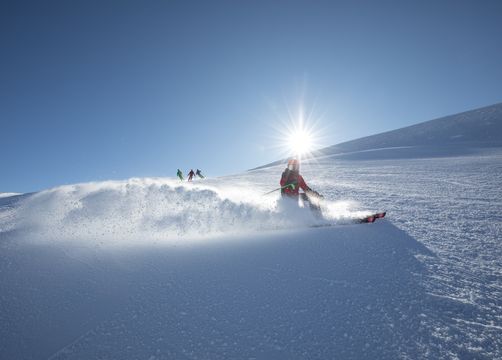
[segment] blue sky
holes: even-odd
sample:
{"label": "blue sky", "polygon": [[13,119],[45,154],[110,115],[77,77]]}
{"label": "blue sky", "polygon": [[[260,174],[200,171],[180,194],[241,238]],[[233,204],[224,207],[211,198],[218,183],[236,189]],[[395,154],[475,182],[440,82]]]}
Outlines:
{"label": "blue sky", "polygon": [[140,176],[175,176],[176,169],[201,168],[209,177],[236,173],[282,158],[276,144],[281,141],[278,127],[301,102],[324,133],[321,144],[325,146],[502,101],[502,1],[176,1],[7,1],[0,4],[0,191],[28,192],[68,183]]}

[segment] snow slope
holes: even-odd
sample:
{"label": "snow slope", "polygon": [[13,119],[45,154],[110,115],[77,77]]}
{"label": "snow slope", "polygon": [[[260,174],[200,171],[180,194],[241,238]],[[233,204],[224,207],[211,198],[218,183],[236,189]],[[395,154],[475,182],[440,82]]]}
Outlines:
{"label": "snow slope", "polygon": [[[153,358],[167,359],[200,358],[222,359],[235,358],[325,358],[335,354],[356,358],[386,355],[393,357],[418,351],[414,335],[419,324],[425,293],[424,289],[416,286],[415,273],[423,271],[423,267],[412,255],[416,253],[427,254],[427,250],[400,230],[386,222],[370,227],[347,226],[337,230],[325,228],[284,233],[266,233],[203,245],[175,247],[161,245],[111,252],[52,245],[23,247],[21,257],[18,245],[3,246],[2,272],[10,275],[2,285],[3,300],[15,297],[16,301],[3,301],[2,353],[3,357],[69,359],[112,358],[116,359]],[[16,275],[9,273],[9,268],[15,268]],[[388,344],[382,345],[382,334]],[[399,321],[404,315],[409,321]]]}
{"label": "snow slope", "polygon": [[[0,235],[0,323],[0,358],[44,359],[196,359],[305,359],[345,358],[350,359],[402,358],[501,358],[502,324],[502,271],[500,243],[502,151],[479,156],[402,160],[360,161],[332,160],[304,166],[305,177],[330,199],[332,221],[345,224],[336,227],[304,228],[312,219],[292,230],[288,211],[273,206],[277,196],[253,196],[249,186],[266,189],[275,187],[281,168],[277,167],[182,186],[170,179],[133,179],[129,181],[85,184],[53,189],[2,204],[2,231]],[[388,209],[388,220],[366,225],[346,225],[347,218],[362,210]],[[182,208],[173,213],[172,203]]]}
{"label": "snow slope", "polygon": [[[333,156],[302,164],[302,171],[308,184],[326,195],[326,220],[320,221],[306,211],[281,202],[277,193],[261,195],[276,187],[283,165],[190,184],[168,179],[139,179],[70,185],[30,194],[0,198],[0,359],[348,359],[502,359],[502,149],[493,147],[470,154],[452,151],[446,156],[362,160]],[[382,208],[388,211],[387,218],[374,224],[350,224],[351,219]],[[327,222],[336,226],[310,228]]]}
{"label": "snow slope", "polygon": [[436,119],[410,126],[350,141],[320,150],[323,154],[328,155],[373,149],[415,146],[424,146],[436,148],[445,145],[465,147],[473,146],[486,147],[493,146],[497,147],[502,146],[502,103]]}
{"label": "snow slope", "polygon": [[[485,153],[487,148],[497,148],[502,147],[502,102],[493,105],[420,123],[410,126],[361,138],[327,147],[311,154],[312,158],[335,157],[342,159],[356,160],[438,157],[479,154]],[[261,168],[281,164],[283,160],[256,168]]]}
{"label": "snow slope", "polygon": [[10,197],[18,195],[21,195],[17,193],[0,193],[0,198]]}

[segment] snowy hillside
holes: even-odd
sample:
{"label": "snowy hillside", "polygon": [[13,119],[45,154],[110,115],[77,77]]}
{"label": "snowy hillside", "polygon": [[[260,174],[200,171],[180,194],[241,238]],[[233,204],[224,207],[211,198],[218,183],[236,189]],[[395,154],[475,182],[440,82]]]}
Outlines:
{"label": "snowy hillside", "polygon": [[[356,160],[361,159],[381,159],[414,158],[465,155],[485,152],[485,148],[495,148],[502,147],[502,103],[424,122],[414,125],[342,143],[319,150],[313,154],[313,158],[321,158],[327,156],[335,156],[339,158]],[[261,167],[277,165],[285,161],[281,160]]]}
{"label": "snowy hillside", "polygon": [[339,144],[322,150],[325,155],[344,152],[359,151],[384,148],[414,146],[422,146],[435,147],[447,145],[474,146],[502,146],[502,103],[458,114],[436,119],[399,129]]}
{"label": "snowy hillside", "polygon": [[0,198],[11,197],[11,196],[20,195],[17,193],[1,193],[0,191]]}
{"label": "snowy hillside", "polygon": [[[502,148],[493,148],[473,155],[450,154],[447,158],[435,157],[352,161],[341,157],[327,157],[303,164],[302,172],[310,186],[325,194],[324,220],[315,219],[308,211],[280,202],[278,193],[262,194],[277,187],[283,164],[227,177],[184,183],[171,179],[137,179],[69,185],[31,194],[2,197],[0,206],[0,359],[440,359],[502,359]],[[387,218],[372,224],[354,224],[351,220],[380,209],[388,210]]]}

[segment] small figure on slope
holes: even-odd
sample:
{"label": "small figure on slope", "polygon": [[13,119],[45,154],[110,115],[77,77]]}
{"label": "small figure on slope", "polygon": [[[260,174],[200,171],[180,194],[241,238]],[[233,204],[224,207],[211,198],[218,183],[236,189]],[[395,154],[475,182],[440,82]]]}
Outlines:
{"label": "small figure on slope", "polygon": [[192,168],[188,174],[188,179],[186,180],[191,181],[192,181],[193,177],[195,174],[193,170]]}
{"label": "small figure on slope", "polygon": [[[308,186],[299,172],[299,161],[296,159],[290,159],[287,164],[287,168],[283,171],[280,182],[281,188],[281,195],[285,198],[290,198],[295,200],[298,202],[300,198],[304,204],[307,203],[311,209],[318,215],[321,215],[321,210],[319,205],[319,201],[322,196]],[[302,193],[298,192],[301,188],[304,192]]]}
{"label": "small figure on slope", "polygon": [[179,181],[183,181],[184,180],[182,171],[179,169],[177,169],[177,177],[181,180]]}
{"label": "small figure on slope", "polygon": [[200,169],[197,169],[196,171],[196,175],[198,176],[202,179],[205,177],[203,176]]}

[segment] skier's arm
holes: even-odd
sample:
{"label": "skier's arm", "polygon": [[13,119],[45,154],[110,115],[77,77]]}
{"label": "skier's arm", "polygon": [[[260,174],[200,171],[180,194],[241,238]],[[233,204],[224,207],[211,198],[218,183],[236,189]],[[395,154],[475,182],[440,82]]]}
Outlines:
{"label": "skier's arm", "polygon": [[301,175],[299,177],[299,184],[300,188],[302,188],[305,192],[309,192],[314,194],[320,197],[324,197],[316,191],[310,188],[306,183]]}
{"label": "skier's arm", "polygon": [[311,189],[306,183],[301,175],[299,175],[298,178],[299,183],[299,187],[306,192],[307,191],[312,191]]}
{"label": "skier's arm", "polygon": [[287,180],[289,176],[289,171],[287,170],[285,170],[282,175],[281,178],[280,183],[281,187],[284,187],[286,184]]}

